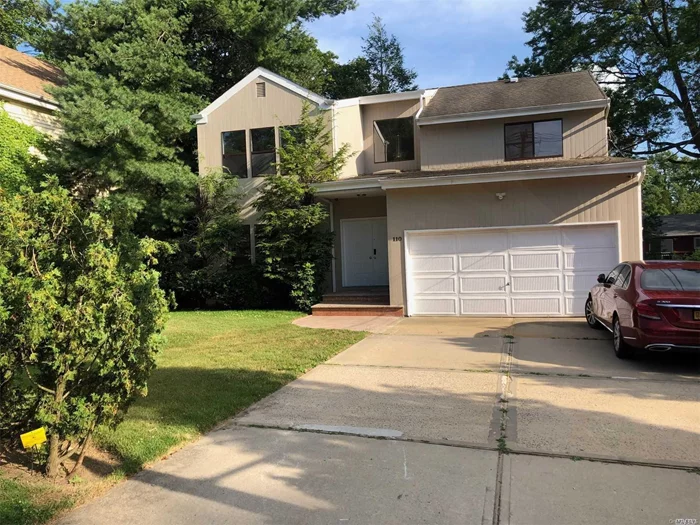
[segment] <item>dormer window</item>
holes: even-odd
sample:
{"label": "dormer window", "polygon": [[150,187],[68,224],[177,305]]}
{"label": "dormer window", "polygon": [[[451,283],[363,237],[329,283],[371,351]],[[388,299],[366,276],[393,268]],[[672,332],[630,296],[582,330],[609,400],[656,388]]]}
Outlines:
{"label": "dormer window", "polygon": [[374,163],[397,162],[414,160],[414,124],[413,117],[400,118],[374,121],[373,126]]}
{"label": "dormer window", "polygon": [[563,153],[563,128],[561,119],[508,124],[505,125],[505,160],[521,160],[545,157],[561,157]]}

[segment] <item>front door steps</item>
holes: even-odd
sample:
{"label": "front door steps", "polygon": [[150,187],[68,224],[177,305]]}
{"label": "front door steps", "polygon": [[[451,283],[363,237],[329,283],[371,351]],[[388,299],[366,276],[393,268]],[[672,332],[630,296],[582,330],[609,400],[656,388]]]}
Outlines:
{"label": "front door steps", "polygon": [[312,307],[312,315],[321,316],[385,316],[402,317],[404,314],[402,305],[390,305],[389,290],[385,285],[377,287],[363,287],[349,288],[339,292],[330,293],[323,296],[322,302]]}

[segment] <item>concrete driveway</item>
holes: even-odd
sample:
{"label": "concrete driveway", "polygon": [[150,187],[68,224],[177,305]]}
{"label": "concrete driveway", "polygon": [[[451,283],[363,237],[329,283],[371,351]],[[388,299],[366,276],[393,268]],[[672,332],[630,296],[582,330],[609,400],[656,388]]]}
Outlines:
{"label": "concrete driveway", "polygon": [[[581,320],[536,320],[410,318],[390,322],[369,323],[377,332],[254,406],[227,425],[113,489],[110,493],[64,518],[63,524],[319,523],[361,524],[408,523],[528,524],[667,523],[680,519],[700,519],[700,367],[697,357],[661,355],[630,361],[615,359],[607,333],[589,329]],[[328,316],[328,323],[343,322]]]}

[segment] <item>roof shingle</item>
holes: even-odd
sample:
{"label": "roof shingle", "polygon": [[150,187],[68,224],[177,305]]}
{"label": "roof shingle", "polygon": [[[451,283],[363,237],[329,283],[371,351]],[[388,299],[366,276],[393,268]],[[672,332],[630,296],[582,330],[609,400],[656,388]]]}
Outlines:
{"label": "roof shingle", "polygon": [[44,90],[44,86],[49,85],[55,86],[62,83],[62,74],[60,69],[44,61],[5,46],[0,45],[0,84],[48,100],[53,100],[52,96]]}
{"label": "roof shingle", "polygon": [[508,82],[504,80],[439,88],[422,112],[421,118],[439,117],[466,114],[485,111],[493,111],[601,100],[607,99],[591,74],[587,71],[576,72],[519,79],[517,82]]}

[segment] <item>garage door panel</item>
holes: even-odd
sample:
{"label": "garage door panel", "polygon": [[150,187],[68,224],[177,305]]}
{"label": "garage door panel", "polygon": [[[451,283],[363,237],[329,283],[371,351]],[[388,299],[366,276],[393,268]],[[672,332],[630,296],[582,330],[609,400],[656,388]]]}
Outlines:
{"label": "garage door panel", "polygon": [[565,315],[584,315],[585,303],[587,298],[587,294],[583,294],[581,295],[569,296],[565,297]]}
{"label": "garage door panel", "polygon": [[598,272],[592,271],[575,271],[574,273],[565,273],[565,286],[564,291],[571,293],[587,293],[597,282],[597,278]]}
{"label": "garage door panel", "polygon": [[475,234],[472,232],[463,232],[456,235],[456,249],[458,253],[469,254],[481,254],[493,252],[505,252],[508,248],[508,236],[506,232],[498,232]]}
{"label": "garage door panel", "polygon": [[414,279],[414,293],[419,294],[435,294],[456,293],[457,289],[456,284],[456,277],[452,276],[447,277],[418,277]]}
{"label": "garage door panel", "polygon": [[541,249],[544,247],[559,247],[561,239],[560,230],[553,228],[548,229],[532,230],[511,230],[509,246],[512,249],[519,249],[530,248]]}
{"label": "garage door panel", "polygon": [[596,227],[576,227],[564,228],[562,231],[562,246],[567,247],[588,248],[614,248],[617,244],[617,238],[614,229],[608,226],[600,226]]}
{"label": "garage door panel", "polygon": [[507,281],[507,276],[503,275],[504,276],[488,276],[466,277],[460,277],[460,293],[464,294],[479,293],[504,293]]}
{"label": "garage door panel", "polygon": [[618,263],[616,250],[608,248],[606,249],[578,249],[574,251],[567,251],[564,255],[564,270],[571,270],[576,269],[579,270],[599,270],[599,273],[606,272],[613,268]]}
{"label": "garage door panel", "polygon": [[452,255],[439,255],[441,256],[421,257],[416,257],[412,258],[412,268],[413,272],[418,273],[443,272],[456,272],[456,257]]}
{"label": "garage door panel", "polygon": [[562,315],[561,301],[559,297],[545,297],[517,298],[515,297],[511,299],[512,303],[512,313],[515,315]]}
{"label": "garage door panel", "polygon": [[512,292],[517,293],[550,292],[561,292],[561,287],[559,277],[557,274],[545,275],[511,275],[510,283]]}
{"label": "garage door panel", "polygon": [[554,270],[559,269],[559,252],[549,252],[547,253],[511,253],[510,266],[511,270]]}
{"label": "garage door panel", "polygon": [[503,316],[508,315],[507,308],[507,298],[490,298],[486,297],[476,298],[468,297],[470,298],[461,298],[461,315],[486,315]]}
{"label": "garage door panel", "polygon": [[437,255],[456,252],[455,239],[455,234],[440,234],[438,235],[413,235],[409,237],[409,253],[412,255]]}
{"label": "garage door panel", "polygon": [[458,315],[457,304],[457,297],[415,297],[413,305],[416,314],[423,315]]}
{"label": "garage door panel", "polygon": [[459,272],[506,270],[506,253],[501,254],[471,255],[460,255],[459,260]]}

